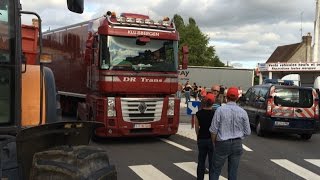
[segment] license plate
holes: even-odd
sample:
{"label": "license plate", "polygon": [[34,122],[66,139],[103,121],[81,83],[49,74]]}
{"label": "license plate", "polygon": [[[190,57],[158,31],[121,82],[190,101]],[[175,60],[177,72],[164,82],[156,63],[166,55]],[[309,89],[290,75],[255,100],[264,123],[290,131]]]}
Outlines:
{"label": "license plate", "polygon": [[289,126],[289,122],[277,121],[275,121],[275,126]]}
{"label": "license plate", "polygon": [[151,128],[151,124],[134,124],[134,128]]}

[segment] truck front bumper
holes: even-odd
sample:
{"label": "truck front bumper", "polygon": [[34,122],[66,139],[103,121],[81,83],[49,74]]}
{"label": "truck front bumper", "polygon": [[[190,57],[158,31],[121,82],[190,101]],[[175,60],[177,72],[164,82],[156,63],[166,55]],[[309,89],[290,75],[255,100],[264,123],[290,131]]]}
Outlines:
{"label": "truck front bumper", "polygon": [[166,136],[176,134],[178,130],[178,126],[169,126],[160,125],[156,126],[152,126],[151,128],[136,128],[130,127],[132,128],[124,127],[118,128],[114,127],[100,128],[96,130],[96,135],[100,137],[130,137],[149,136]]}

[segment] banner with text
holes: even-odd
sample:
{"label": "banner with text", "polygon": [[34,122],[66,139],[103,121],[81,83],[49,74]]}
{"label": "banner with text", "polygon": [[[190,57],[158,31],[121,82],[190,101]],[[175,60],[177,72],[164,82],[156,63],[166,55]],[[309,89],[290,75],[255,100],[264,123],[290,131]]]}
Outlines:
{"label": "banner with text", "polygon": [[258,63],[258,68],[260,72],[267,71],[320,71],[320,63]]}

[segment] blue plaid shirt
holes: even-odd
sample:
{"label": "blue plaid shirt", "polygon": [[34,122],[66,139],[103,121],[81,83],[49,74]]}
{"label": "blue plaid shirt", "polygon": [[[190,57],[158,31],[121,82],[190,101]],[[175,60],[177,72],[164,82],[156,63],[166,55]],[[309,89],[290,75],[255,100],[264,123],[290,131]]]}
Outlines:
{"label": "blue plaid shirt", "polygon": [[251,133],[250,125],[248,116],[245,110],[240,107],[234,102],[229,102],[223,106],[219,107],[215,112],[214,117],[213,117],[210,129],[209,129],[211,133],[216,134],[217,134],[217,141],[222,141],[230,139],[238,138],[242,138],[247,135],[250,135]]}

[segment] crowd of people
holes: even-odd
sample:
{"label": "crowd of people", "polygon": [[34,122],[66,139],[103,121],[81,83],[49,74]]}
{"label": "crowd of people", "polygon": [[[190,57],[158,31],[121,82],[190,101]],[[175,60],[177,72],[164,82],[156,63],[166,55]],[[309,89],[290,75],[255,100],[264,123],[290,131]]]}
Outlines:
{"label": "crowd of people", "polygon": [[195,132],[197,136],[198,153],[197,180],[203,180],[206,172],[206,160],[208,157],[209,165],[208,170],[210,180],[218,180],[225,162],[228,161],[228,180],[236,180],[238,168],[241,156],[243,152],[242,145],[242,139],[246,136],[250,135],[251,131],[248,116],[245,110],[240,107],[236,103],[242,93],[241,89],[236,87],[231,87],[227,88],[220,85],[213,85],[208,93],[205,87],[198,86],[195,82],[192,87],[188,81],[184,86],[179,85],[180,96],[176,95],[181,99],[181,93],[185,92],[186,102],[190,101],[190,96],[193,96],[195,100],[199,99],[201,102],[201,106],[195,117]]}
{"label": "crowd of people", "polygon": [[[184,94],[185,100],[186,105],[189,100],[190,102],[192,97],[195,101],[200,101],[205,97],[207,93],[218,93],[217,95],[218,97],[217,98],[219,103],[222,104],[226,103],[227,101],[226,95],[228,88],[222,85],[214,85],[211,87],[211,91],[206,91],[208,90],[206,86],[198,86],[197,83],[194,82],[192,86],[189,82],[190,81],[186,81],[186,82],[183,86],[180,82],[178,85],[178,90],[176,94],[177,97],[181,99],[182,98],[182,94]],[[238,87],[239,95],[239,99],[242,95],[242,91],[240,87]],[[212,90],[214,89],[218,90],[217,92],[213,92]]]}

